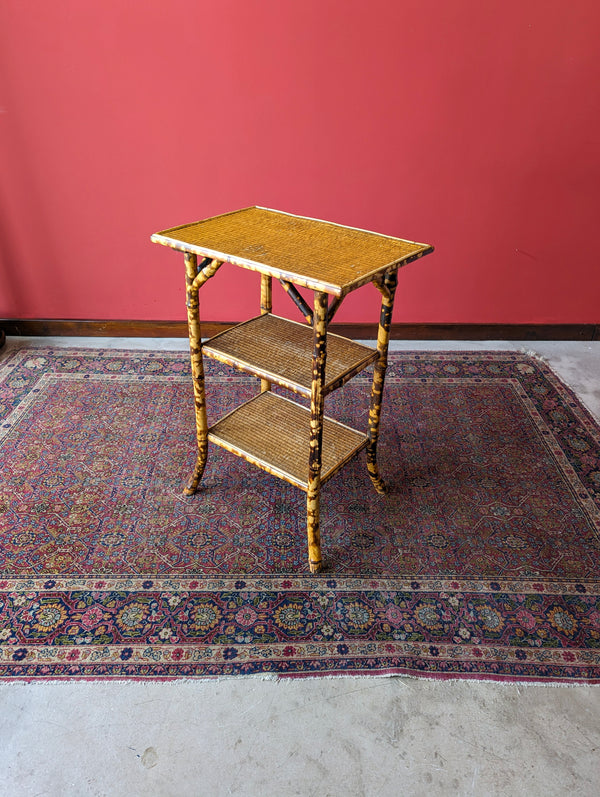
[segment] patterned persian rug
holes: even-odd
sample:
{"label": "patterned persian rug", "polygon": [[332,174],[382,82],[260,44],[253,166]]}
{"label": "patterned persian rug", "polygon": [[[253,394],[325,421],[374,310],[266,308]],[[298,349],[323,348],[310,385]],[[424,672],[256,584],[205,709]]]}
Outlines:
{"label": "patterned persian rug", "polygon": [[[383,499],[370,488],[363,452],[322,489],[322,540],[327,569],[315,577],[307,572],[304,493],[212,446],[200,493],[188,499],[181,491],[196,456],[190,370],[186,353],[28,348],[5,353],[0,360],[0,676],[10,679],[87,678],[165,678],[267,673],[281,675],[396,674],[526,681],[600,683],[600,427],[547,365],[520,353],[406,353],[391,355],[382,420],[380,463],[391,492]],[[257,391],[257,381],[217,363],[208,363],[208,404],[214,420]],[[366,426],[370,375],[367,371],[327,398],[327,413],[360,429]]]}

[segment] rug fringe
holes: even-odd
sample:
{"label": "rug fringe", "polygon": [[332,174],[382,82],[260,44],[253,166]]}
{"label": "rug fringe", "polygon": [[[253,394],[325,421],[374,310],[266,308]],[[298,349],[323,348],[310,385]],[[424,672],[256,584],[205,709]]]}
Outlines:
{"label": "rug fringe", "polygon": [[530,357],[543,363],[549,367],[551,367],[549,363],[549,358],[532,349],[525,347],[519,347],[519,353],[523,354]]}
{"label": "rug fringe", "polygon": [[403,688],[409,688],[405,681],[420,688],[424,684],[443,684],[450,689],[456,689],[463,683],[494,685],[505,690],[513,688],[518,694],[522,688],[600,688],[600,684],[582,681],[543,682],[497,679],[482,677],[440,677],[434,674],[388,673],[349,674],[345,673],[323,674],[291,674],[263,673],[192,677],[153,677],[135,678],[117,677],[111,680],[104,677],[69,677],[23,678],[7,678],[0,682],[0,695],[4,689],[19,687],[24,688],[54,684],[69,686],[86,683],[99,683],[103,688],[107,685],[143,687],[152,684],[161,683],[174,685],[187,684],[211,684],[244,680],[270,682],[278,686],[295,681],[314,679],[331,681],[338,680],[362,680],[387,679],[396,686]]}

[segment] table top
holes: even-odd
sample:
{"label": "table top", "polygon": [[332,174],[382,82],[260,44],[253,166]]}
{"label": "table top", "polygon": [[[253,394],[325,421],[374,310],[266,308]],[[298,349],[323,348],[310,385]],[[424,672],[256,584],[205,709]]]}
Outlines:
{"label": "table top", "polygon": [[373,277],[393,267],[399,267],[434,250],[431,246],[332,223],[259,207],[251,207],[166,230],[152,235],[151,240],[178,250],[217,259],[292,282],[297,285],[341,296],[371,281]]}

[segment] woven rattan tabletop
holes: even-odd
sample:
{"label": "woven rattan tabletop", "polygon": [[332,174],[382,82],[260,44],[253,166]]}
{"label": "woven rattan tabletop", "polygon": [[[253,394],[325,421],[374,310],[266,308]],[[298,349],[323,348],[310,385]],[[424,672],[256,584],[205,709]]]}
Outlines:
{"label": "woven rattan tabletop", "polygon": [[393,267],[397,267],[433,251],[431,246],[332,223],[289,214],[259,207],[251,207],[153,234],[152,241],[183,251],[221,260],[290,281],[298,285],[340,296],[371,281],[373,277]]}

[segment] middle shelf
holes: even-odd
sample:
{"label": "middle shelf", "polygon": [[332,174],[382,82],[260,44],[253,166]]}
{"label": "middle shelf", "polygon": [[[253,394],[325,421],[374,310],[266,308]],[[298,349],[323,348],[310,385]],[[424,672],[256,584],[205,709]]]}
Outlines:
{"label": "middle shelf", "polygon": [[[203,352],[207,356],[263,378],[306,397],[311,396],[313,332],[310,326],[269,314],[264,314],[222,332],[203,344]],[[324,396],[339,387],[378,358],[378,352],[372,348],[328,332]]]}
{"label": "middle shelf", "polygon": [[[305,491],[308,487],[308,467],[310,432],[310,411],[291,400],[268,391],[258,395],[225,416],[209,429],[208,439],[212,442]],[[327,481],[349,460],[367,444],[368,436],[325,416],[323,425],[321,483]]]}

